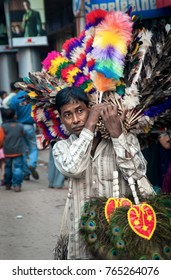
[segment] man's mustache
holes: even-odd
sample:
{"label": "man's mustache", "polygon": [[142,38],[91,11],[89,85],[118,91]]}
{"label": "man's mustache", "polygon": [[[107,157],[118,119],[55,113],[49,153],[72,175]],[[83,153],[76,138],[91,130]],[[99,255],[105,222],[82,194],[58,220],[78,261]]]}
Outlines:
{"label": "man's mustache", "polygon": [[82,126],[73,125],[72,128],[72,129],[83,128],[83,124]]}

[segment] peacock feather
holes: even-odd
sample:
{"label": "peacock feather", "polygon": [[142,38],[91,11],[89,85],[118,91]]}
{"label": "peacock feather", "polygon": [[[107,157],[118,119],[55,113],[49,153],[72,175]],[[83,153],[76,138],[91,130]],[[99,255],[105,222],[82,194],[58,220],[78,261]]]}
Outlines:
{"label": "peacock feather", "polygon": [[[140,208],[141,210],[143,205],[149,205],[150,209],[153,209],[156,217],[156,227],[150,239],[144,238],[138,234],[132,228],[128,220],[128,214],[132,206],[120,206],[115,209],[113,215],[110,216],[110,222],[106,221],[104,208],[107,200],[105,197],[99,198],[93,198],[86,202],[82,211],[80,222],[80,233],[87,245],[87,247],[93,255],[95,259],[106,259],[113,260],[126,259],[141,260],[145,259],[156,260],[162,259],[164,260],[171,259],[171,195],[163,193],[155,196],[150,196],[144,201],[144,197],[140,197]],[[147,218],[151,218],[150,213],[144,212]]]}

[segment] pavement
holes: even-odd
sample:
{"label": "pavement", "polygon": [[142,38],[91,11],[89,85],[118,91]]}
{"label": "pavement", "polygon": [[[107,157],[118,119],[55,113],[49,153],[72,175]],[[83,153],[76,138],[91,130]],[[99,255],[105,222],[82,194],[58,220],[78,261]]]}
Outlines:
{"label": "pavement", "polygon": [[29,181],[23,181],[22,192],[16,193],[12,190],[6,191],[4,186],[0,186],[0,260],[53,260],[54,256],[54,251],[59,233],[64,208],[68,191],[67,188],[61,189],[54,189],[48,188],[47,166],[49,155],[49,148],[43,151],[39,151],[38,171],[40,176],[39,180],[32,179]]}

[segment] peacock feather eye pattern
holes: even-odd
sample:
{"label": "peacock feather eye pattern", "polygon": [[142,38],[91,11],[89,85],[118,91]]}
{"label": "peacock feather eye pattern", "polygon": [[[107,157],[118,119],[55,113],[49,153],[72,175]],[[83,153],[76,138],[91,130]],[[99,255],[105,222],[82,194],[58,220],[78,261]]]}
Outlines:
{"label": "peacock feather eye pattern", "polygon": [[87,238],[87,242],[90,244],[92,244],[96,242],[97,240],[97,236],[95,232],[88,234]]}

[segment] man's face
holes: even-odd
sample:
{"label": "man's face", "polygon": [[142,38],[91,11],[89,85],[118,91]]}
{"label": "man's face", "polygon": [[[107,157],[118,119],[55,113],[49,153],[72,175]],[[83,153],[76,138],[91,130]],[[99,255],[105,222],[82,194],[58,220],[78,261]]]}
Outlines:
{"label": "man's face", "polygon": [[30,4],[27,2],[23,2],[23,6],[26,11],[30,9]]}
{"label": "man's face", "polygon": [[88,117],[89,113],[89,109],[84,102],[77,100],[72,100],[71,102],[61,107],[61,113],[60,115],[61,121],[65,126],[68,131],[72,134],[79,136],[79,135],[84,127]]}
{"label": "man's face", "polygon": [[167,133],[163,133],[165,134],[161,134],[159,137],[159,141],[163,148],[167,149],[171,149],[171,142],[170,135]]}

